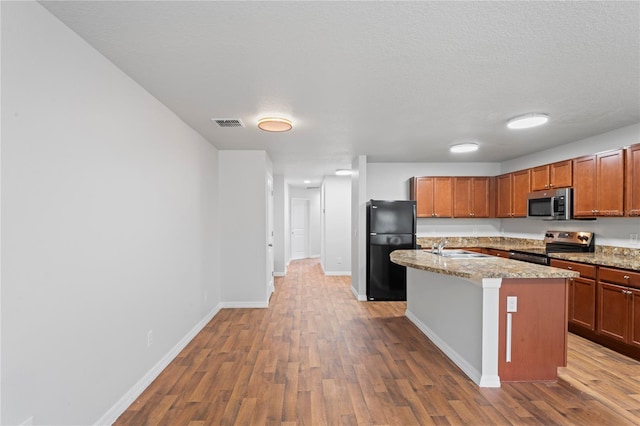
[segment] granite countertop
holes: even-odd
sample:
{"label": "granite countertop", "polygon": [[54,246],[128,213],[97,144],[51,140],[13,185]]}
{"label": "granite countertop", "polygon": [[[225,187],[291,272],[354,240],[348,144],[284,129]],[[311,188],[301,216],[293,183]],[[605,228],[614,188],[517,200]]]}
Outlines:
{"label": "granite countertop", "polygon": [[[436,243],[444,239],[448,240],[447,247],[465,248],[476,247],[502,250],[506,251],[515,250],[532,253],[545,254],[544,242],[540,240],[506,237],[418,237],[417,242],[425,248],[430,248],[432,243]],[[600,246],[596,245],[594,253],[548,253],[549,257],[565,260],[604,266],[640,271],[640,249],[636,249],[610,246]]]}
{"label": "granite countertop", "polygon": [[549,253],[548,257],[552,258],[577,262],[625,269],[637,271],[640,271],[640,256],[628,256],[612,254],[600,252],[594,253]]}
{"label": "granite countertop", "polygon": [[457,259],[447,258],[433,254],[428,250],[396,250],[391,253],[390,258],[392,262],[404,266],[426,271],[461,277],[478,283],[484,278],[568,278],[580,276],[578,272],[518,261],[490,256],[470,259]]}

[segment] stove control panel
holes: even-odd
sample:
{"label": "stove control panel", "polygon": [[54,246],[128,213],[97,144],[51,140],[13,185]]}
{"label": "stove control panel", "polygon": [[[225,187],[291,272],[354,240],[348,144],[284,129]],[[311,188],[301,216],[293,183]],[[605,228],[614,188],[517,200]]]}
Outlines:
{"label": "stove control panel", "polygon": [[548,244],[549,243],[561,243],[581,245],[588,246],[590,245],[594,235],[592,232],[585,232],[563,231],[547,231],[545,234],[544,242]]}

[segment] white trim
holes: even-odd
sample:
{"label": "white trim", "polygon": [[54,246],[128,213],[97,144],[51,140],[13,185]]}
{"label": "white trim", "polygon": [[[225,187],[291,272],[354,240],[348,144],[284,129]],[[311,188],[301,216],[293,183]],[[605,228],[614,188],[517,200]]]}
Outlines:
{"label": "white trim", "polygon": [[268,301],[264,302],[221,302],[220,304],[221,308],[235,308],[233,309],[242,308],[268,308]]}
{"label": "white trim", "polygon": [[329,276],[351,276],[351,271],[326,271],[325,270],[324,275]]}
{"label": "white trim", "polygon": [[284,272],[275,272],[274,270],[274,276],[277,277],[282,277],[286,276],[286,271]]}
{"label": "white trim", "polygon": [[33,416],[32,416],[28,418],[19,424],[21,425],[19,426],[33,426]]}
{"label": "white trim", "polygon": [[320,255],[318,254],[314,255],[312,255],[308,258],[320,258]]}
{"label": "white trim", "polygon": [[125,411],[176,357],[214,317],[222,308],[222,304],[218,304],[215,308],[200,321],[161,359],[127,392],[94,424],[96,425],[112,425]]}
{"label": "white trim", "polygon": [[352,286],[351,289],[352,292],[358,301],[367,301],[367,299],[366,295],[362,295],[358,294],[357,290]]}

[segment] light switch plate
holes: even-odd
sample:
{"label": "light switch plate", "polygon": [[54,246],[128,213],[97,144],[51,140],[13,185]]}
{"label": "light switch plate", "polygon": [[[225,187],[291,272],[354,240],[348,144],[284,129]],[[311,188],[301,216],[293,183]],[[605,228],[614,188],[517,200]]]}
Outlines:
{"label": "light switch plate", "polygon": [[508,296],[507,299],[507,312],[517,312],[517,296]]}

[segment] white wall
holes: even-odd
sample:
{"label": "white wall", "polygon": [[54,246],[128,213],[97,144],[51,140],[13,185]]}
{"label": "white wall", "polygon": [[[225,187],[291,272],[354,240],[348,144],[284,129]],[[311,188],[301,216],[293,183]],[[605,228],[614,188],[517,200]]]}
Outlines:
{"label": "white wall", "polygon": [[272,173],[271,161],[265,151],[220,150],[219,155],[219,189],[220,221],[223,225],[220,230],[221,302],[228,307],[267,307],[269,294],[265,276],[267,240],[266,235],[267,201],[267,176]]}
{"label": "white wall", "polygon": [[367,179],[366,183],[367,199],[384,200],[406,200],[410,199],[409,188],[409,179],[414,176],[494,176],[499,174],[499,163],[367,163]]}
{"label": "white wall", "polygon": [[[368,163],[367,168],[367,199],[386,200],[410,200],[409,187],[409,179],[414,176],[494,176],[499,174],[499,163]],[[492,236],[499,235],[500,225],[500,219],[473,219],[417,218],[417,236],[458,235],[473,235]]]}
{"label": "white wall", "polygon": [[321,233],[320,228],[321,219],[320,194],[320,189],[310,189],[291,186],[289,188],[289,201],[293,198],[309,200],[309,257],[320,257],[321,248],[320,247]]}
{"label": "white wall", "polygon": [[289,235],[288,231],[285,234],[285,189],[286,185],[283,175],[274,175],[274,260],[274,275],[279,276],[284,276],[286,273],[286,268],[285,253],[285,241]]}
{"label": "white wall", "polygon": [[321,197],[323,241],[321,245],[321,262],[325,275],[351,275],[351,177],[337,176],[325,176],[322,185]]}
{"label": "white wall", "polygon": [[599,152],[631,145],[640,142],[640,124],[635,124],[609,132],[580,140],[525,156],[501,163],[500,166],[500,174],[507,173],[532,167],[587,155],[591,155]]}
{"label": "white wall", "polygon": [[366,156],[362,155],[353,159],[352,164],[351,197],[352,219],[351,232],[351,242],[352,252],[351,256],[352,282],[352,291],[359,300],[366,300],[366,204],[367,200],[366,195],[367,167]]}
{"label": "white wall", "polygon": [[[2,2],[2,105],[1,224],[2,424],[19,424],[32,417],[33,424],[93,424],[107,412],[219,304],[217,150],[37,3]],[[147,332],[153,329],[153,345],[147,348]]]}
{"label": "white wall", "polygon": [[[545,230],[576,230],[596,232],[596,245],[609,245],[636,248],[640,248],[639,244],[630,242],[629,234],[640,234],[640,221],[636,218],[599,218],[595,221],[575,220],[563,222],[550,222],[522,218],[524,219],[502,219],[501,224],[502,235],[526,238],[542,239],[542,235]],[[507,173],[513,171],[564,160],[631,145],[640,142],[640,123],[609,132],[515,159],[501,164],[501,173]],[[622,188],[610,188],[614,190],[622,191]]]}

